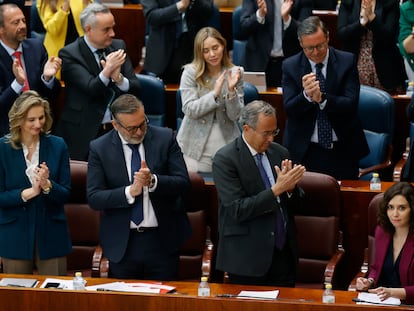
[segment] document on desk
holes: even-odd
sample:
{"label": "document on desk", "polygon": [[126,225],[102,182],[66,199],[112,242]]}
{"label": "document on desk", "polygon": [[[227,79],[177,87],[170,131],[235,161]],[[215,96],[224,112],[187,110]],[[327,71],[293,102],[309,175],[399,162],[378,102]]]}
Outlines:
{"label": "document on desk", "polygon": [[113,283],[108,283],[91,286],[86,287],[87,290],[96,291],[113,291],[125,292],[148,293],[156,293],[154,294],[162,293],[166,293],[174,290],[176,288],[174,287],[161,284],[147,282],[141,283],[137,283],[115,282],[111,282]]}
{"label": "document on desk", "polygon": [[50,288],[49,284],[54,284],[54,286],[52,286],[52,288],[63,289],[73,290],[73,280],[62,279],[54,278],[46,278],[42,284],[41,284],[40,288]]}
{"label": "document on desk", "polygon": [[400,299],[390,297],[383,301],[380,300],[377,294],[364,292],[362,292],[358,294],[358,299],[357,304],[373,304],[392,305],[400,305],[401,303]]}
{"label": "document on desk", "polygon": [[272,299],[276,300],[278,296],[279,292],[279,290],[275,290],[271,291],[241,291],[236,297],[236,298],[245,299]]}
{"label": "document on desk", "polygon": [[2,278],[0,282],[0,286],[22,287],[29,288],[35,287],[35,286],[38,282],[38,280],[37,279],[25,278]]}

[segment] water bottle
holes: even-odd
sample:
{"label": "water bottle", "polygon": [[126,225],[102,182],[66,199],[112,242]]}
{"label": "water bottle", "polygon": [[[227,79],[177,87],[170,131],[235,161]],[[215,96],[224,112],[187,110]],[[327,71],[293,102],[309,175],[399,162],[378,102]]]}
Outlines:
{"label": "water bottle", "polygon": [[336,9],[335,9],[337,13],[339,12],[341,4],[341,0],[338,0],[337,2]]}
{"label": "water bottle", "polygon": [[208,278],[206,277],[201,277],[201,282],[199,283],[198,292],[198,296],[206,297],[210,296],[210,287],[208,283]]}
{"label": "water bottle", "polygon": [[323,303],[327,303],[331,304],[335,303],[335,297],[334,293],[332,289],[332,285],[330,283],[326,283],[325,285],[325,289],[322,296],[322,301]]}
{"label": "water bottle", "polygon": [[76,272],[73,281],[73,289],[76,290],[85,290],[85,284],[86,282],[82,276],[82,272]]}
{"label": "water bottle", "polygon": [[407,86],[406,93],[407,96],[412,97],[412,96],[414,92],[414,81],[409,81]]}
{"label": "water bottle", "polygon": [[373,173],[370,182],[370,190],[376,191],[381,190],[381,181],[378,173]]}

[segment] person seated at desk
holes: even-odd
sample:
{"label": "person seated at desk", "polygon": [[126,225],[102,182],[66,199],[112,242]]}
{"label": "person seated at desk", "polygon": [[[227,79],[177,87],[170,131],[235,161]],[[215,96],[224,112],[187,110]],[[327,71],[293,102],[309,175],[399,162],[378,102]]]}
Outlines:
{"label": "person seated at desk", "polygon": [[195,37],[194,48],[195,53],[193,62],[185,66],[181,79],[180,88],[183,105],[184,118],[177,135],[178,142],[184,154],[184,158],[189,171],[212,173],[212,159],[217,150],[237,137],[241,133],[237,124],[241,109],[244,105],[243,78],[243,69],[232,64],[228,56],[226,41],[218,31],[211,27],[201,28]]}
{"label": "person seated at desk", "polygon": [[17,274],[32,274],[35,267],[38,274],[47,275],[66,275],[66,255],[71,252],[71,241],[64,206],[69,197],[70,191],[70,175],[69,156],[66,144],[63,139],[49,134],[52,123],[51,113],[49,103],[43,99],[34,91],[26,91],[14,103],[9,113],[10,125],[10,133],[0,139],[0,253],[2,260],[4,273]]}
{"label": "person seated at desk", "polygon": [[414,304],[414,197],[414,187],[406,182],[396,183],[385,191],[381,204],[378,211],[378,225],[375,232],[375,259],[370,268],[368,278],[358,278],[356,285],[357,290],[362,291],[367,291],[377,294],[382,301],[390,297],[398,298],[409,304]]}

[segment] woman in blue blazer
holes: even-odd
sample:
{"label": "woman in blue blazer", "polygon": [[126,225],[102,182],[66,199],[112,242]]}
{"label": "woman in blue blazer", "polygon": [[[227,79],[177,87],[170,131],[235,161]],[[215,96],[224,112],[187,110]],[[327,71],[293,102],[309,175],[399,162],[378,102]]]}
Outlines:
{"label": "woman in blue blazer", "polygon": [[10,133],[0,139],[0,255],[3,261],[3,268],[5,273],[18,273],[31,274],[35,265],[39,274],[56,275],[66,275],[66,256],[71,250],[71,242],[64,207],[70,193],[70,178],[69,155],[64,139],[48,134],[52,125],[52,121],[49,103],[43,99],[34,91],[29,91],[22,94],[14,103],[9,112]]}

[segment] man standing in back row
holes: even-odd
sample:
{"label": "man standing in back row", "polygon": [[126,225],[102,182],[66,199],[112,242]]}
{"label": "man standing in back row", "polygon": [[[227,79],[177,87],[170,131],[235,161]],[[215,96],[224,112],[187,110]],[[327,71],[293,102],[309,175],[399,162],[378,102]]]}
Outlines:
{"label": "man standing in back row", "polygon": [[107,7],[98,3],[92,3],[83,10],[80,17],[84,35],[62,49],[58,54],[63,61],[62,70],[62,75],[66,88],[66,100],[64,109],[57,127],[57,134],[64,138],[69,148],[70,158],[80,160],[87,160],[90,141],[112,129],[111,118],[109,107],[113,100],[123,94],[128,93],[138,96],[140,89],[140,85],[126,51],[125,41],[113,39],[115,22],[114,17]]}
{"label": "man standing in back row", "polygon": [[298,37],[303,51],[285,60],[282,67],[283,75],[282,81],[284,105],[287,115],[287,120],[284,138],[284,144],[290,152],[294,162],[306,166],[307,170],[327,174],[332,176],[339,180],[346,179],[357,179],[359,172],[358,161],[370,151],[358,116],[358,109],[360,86],[357,68],[357,60],[354,54],[337,50],[329,46],[329,33],[324,23],[315,15],[304,20],[298,28]]}

